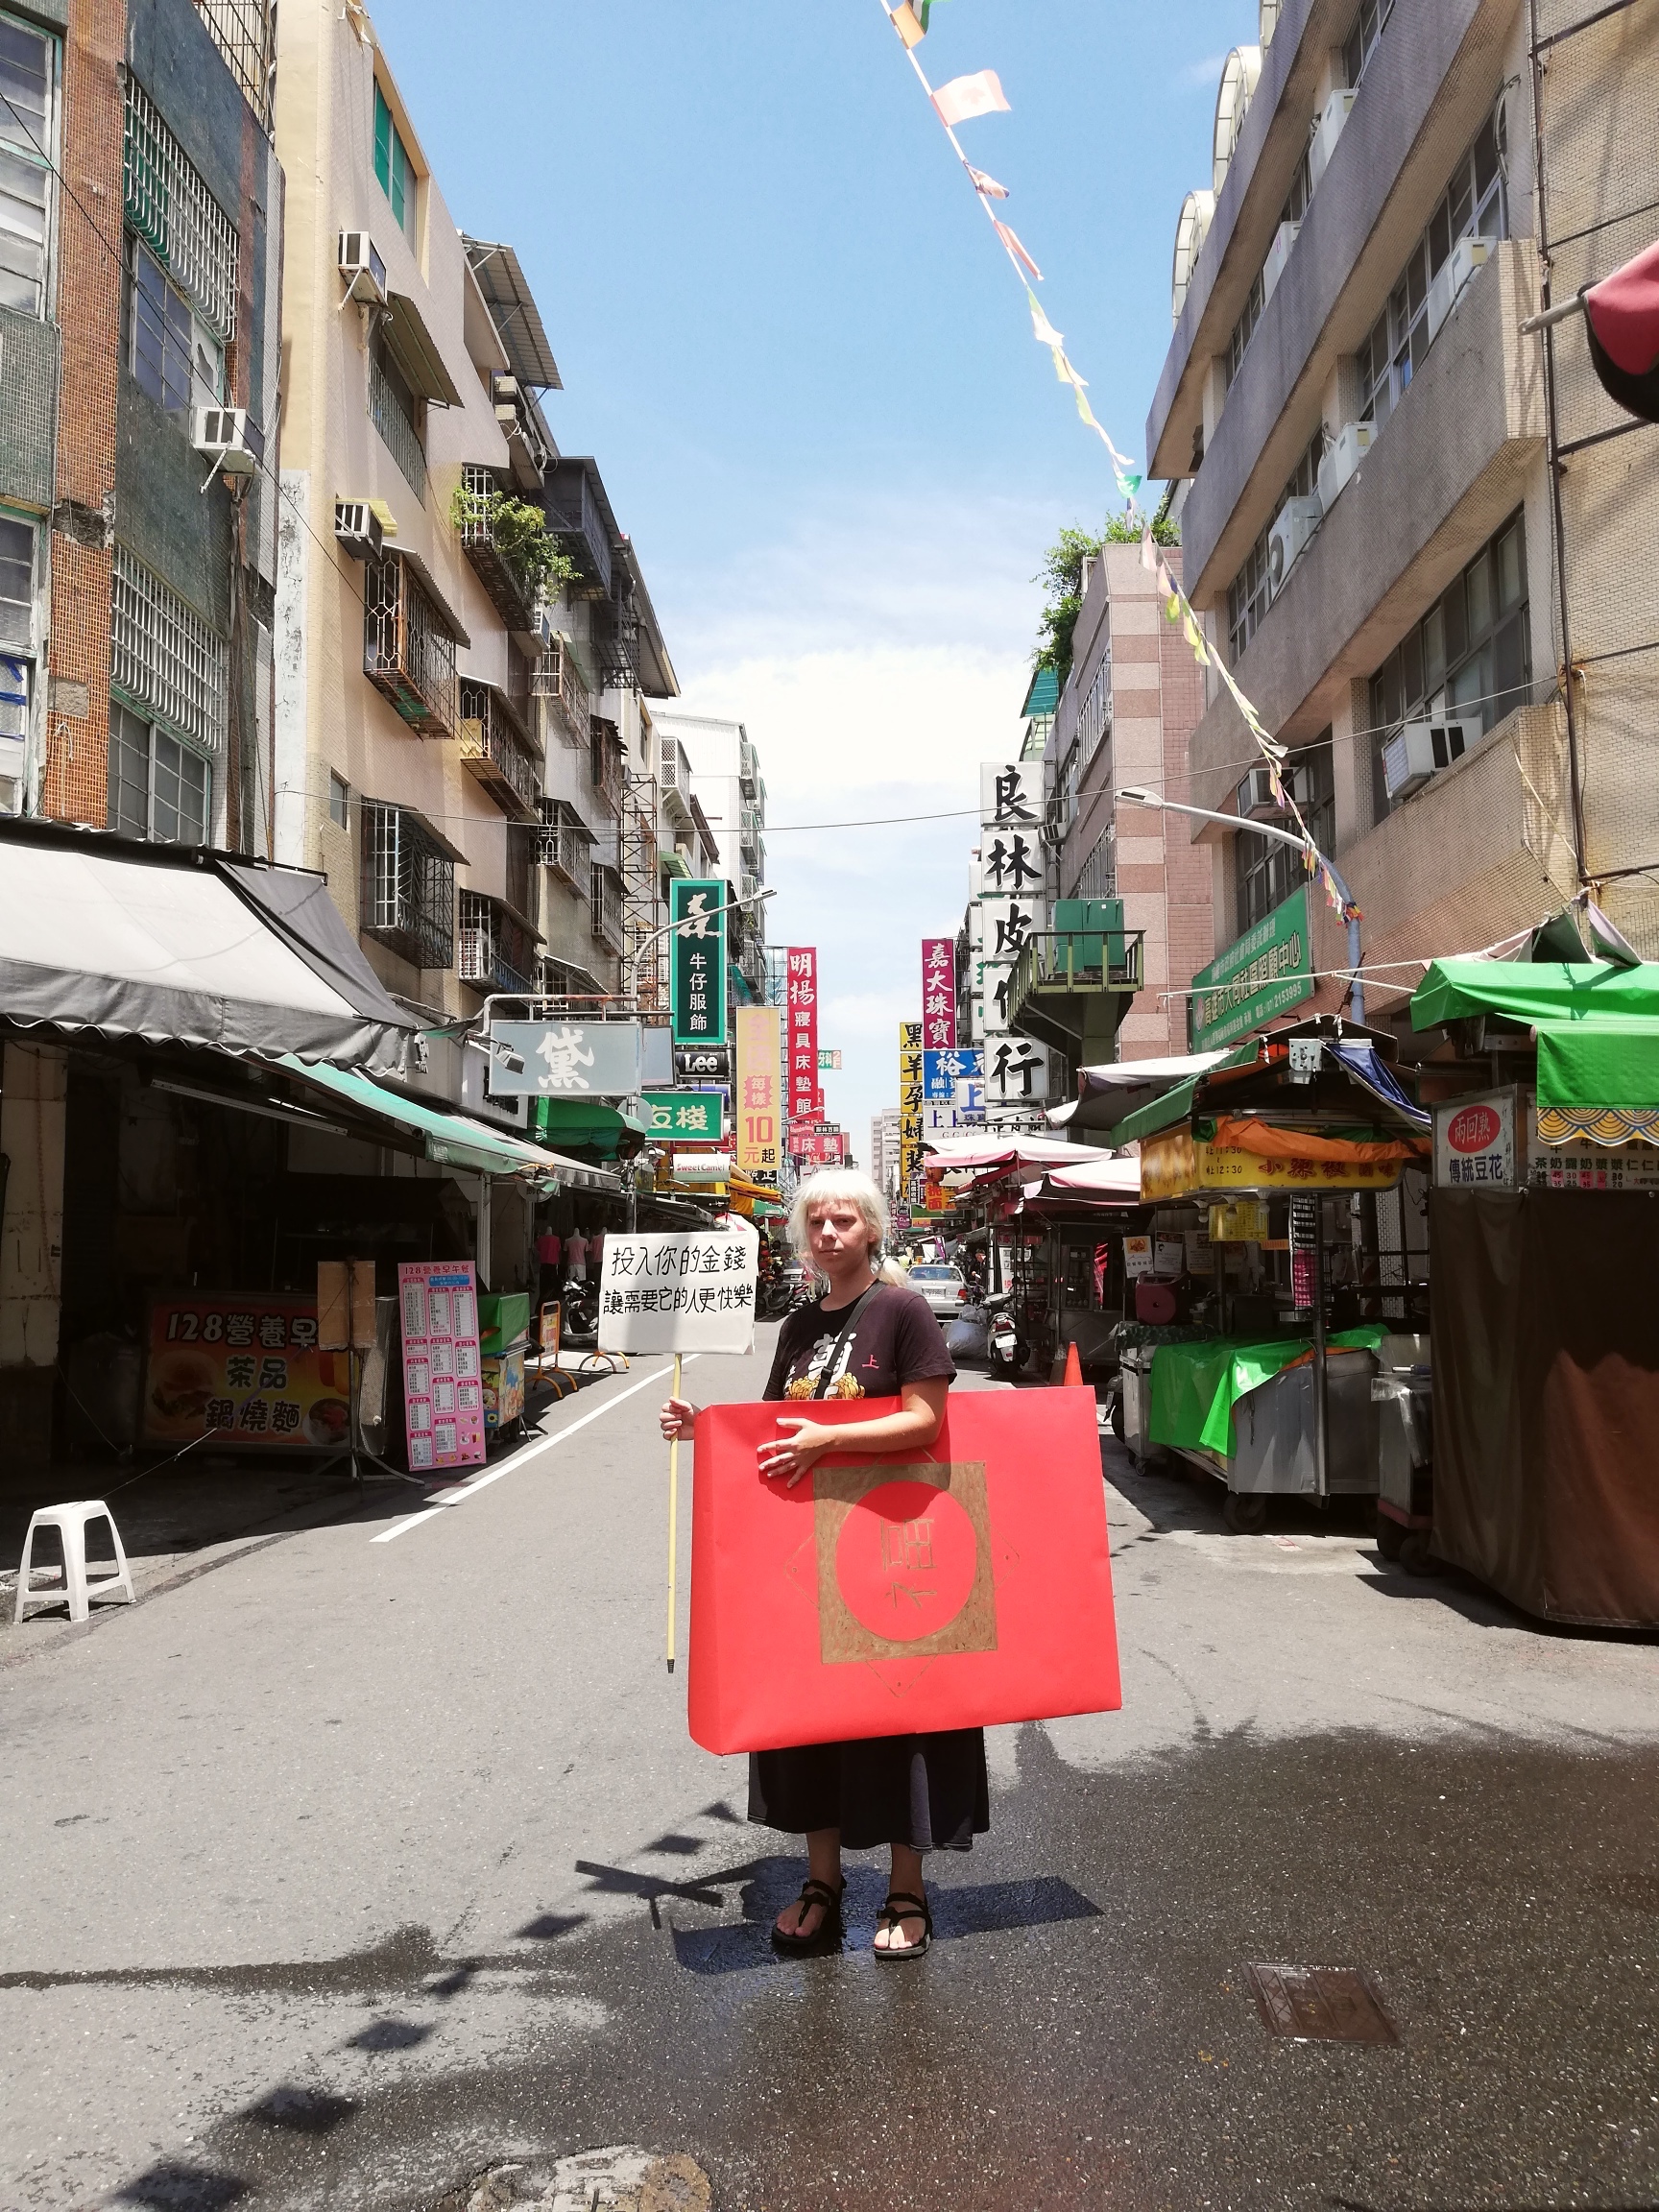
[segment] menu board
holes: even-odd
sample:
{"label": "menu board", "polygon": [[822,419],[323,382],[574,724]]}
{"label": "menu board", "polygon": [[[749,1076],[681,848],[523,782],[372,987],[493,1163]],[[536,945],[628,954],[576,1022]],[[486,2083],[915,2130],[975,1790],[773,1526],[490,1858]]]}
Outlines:
{"label": "menu board", "polygon": [[191,1443],[213,1431],[216,1448],[303,1451],[345,1447],[349,1441],[349,1355],[320,1351],[316,1299],[271,1293],[195,1295],[158,1295],[151,1304],[140,1437],[145,1444]]}
{"label": "menu board", "polygon": [[484,1405],[475,1273],[471,1262],[401,1263],[398,1268],[406,1432],[411,1472],[482,1463],[486,1458]]}

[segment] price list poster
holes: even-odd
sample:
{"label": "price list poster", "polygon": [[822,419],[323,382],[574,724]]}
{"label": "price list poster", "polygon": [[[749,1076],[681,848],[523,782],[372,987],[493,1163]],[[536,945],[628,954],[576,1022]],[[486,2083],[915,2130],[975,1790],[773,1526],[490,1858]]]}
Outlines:
{"label": "price list poster", "polygon": [[472,1262],[400,1263],[398,1270],[408,1455],[412,1472],[483,1463],[487,1457],[476,1286]]}

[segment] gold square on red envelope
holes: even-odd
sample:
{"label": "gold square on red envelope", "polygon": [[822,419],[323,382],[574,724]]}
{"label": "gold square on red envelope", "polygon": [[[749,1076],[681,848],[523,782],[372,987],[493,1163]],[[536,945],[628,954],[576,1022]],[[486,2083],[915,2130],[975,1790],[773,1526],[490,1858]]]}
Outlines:
{"label": "gold square on red envelope", "polygon": [[[926,1453],[825,1457],[794,1490],[759,1477],[756,1455],[793,1408],[771,1405],[718,1407],[699,1415],[696,1439],[688,1721],[695,1741],[719,1753],[939,1730],[1114,1709],[1120,1703],[1103,1489],[1093,1394],[1059,1388],[1045,1393],[951,1393],[940,1435]],[[833,1427],[898,1411],[897,1400],[815,1403],[811,1418]]]}

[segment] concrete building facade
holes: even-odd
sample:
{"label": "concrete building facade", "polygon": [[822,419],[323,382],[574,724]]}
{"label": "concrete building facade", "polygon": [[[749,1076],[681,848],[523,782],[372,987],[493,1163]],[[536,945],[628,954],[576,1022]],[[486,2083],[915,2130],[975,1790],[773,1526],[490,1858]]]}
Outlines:
{"label": "concrete building facade", "polygon": [[[758,755],[742,722],[690,714],[675,709],[659,709],[653,717],[661,740],[672,739],[689,769],[691,790],[718,851],[718,873],[728,884],[731,901],[751,900],[765,887],[765,788]],[[760,1002],[766,995],[765,905],[756,901],[729,918],[729,944],[740,994]]]}
{"label": "concrete building facade", "polygon": [[[1173,273],[1174,334],[1147,424],[1150,470],[1176,483],[1186,583],[1210,642],[1291,755],[1297,797],[1362,908],[1367,1011],[1398,1020],[1424,958],[1478,949],[1531,926],[1592,879],[1621,926],[1648,956],[1659,950],[1659,802],[1646,765],[1659,723],[1650,682],[1659,618],[1648,543],[1659,444],[1601,393],[1577,318],[1541,338],[1519,327],[1547,296],[1563,299],[1650,242],[1659,154],[1647,123],[1659,85],[1659,25],[1649,12],[1536,0],[1284,0],[1248,26],[1259,41],[1230,57],[1217,111],[1214,176],[1182,210]],[[1256,837],[1198,826],[1213,867],[1216,949],[1228,946],[1291,888]],[[1193,802],[1227,811],[1253,811],[1255,745],[1214,674],[1191,747]],[[1314,969],[1337,970],[1346,958],[1341,923],[1312,893]],[[1316,982],[1313,1003],[1334,1005],[1345,985],[1333,974]]]}

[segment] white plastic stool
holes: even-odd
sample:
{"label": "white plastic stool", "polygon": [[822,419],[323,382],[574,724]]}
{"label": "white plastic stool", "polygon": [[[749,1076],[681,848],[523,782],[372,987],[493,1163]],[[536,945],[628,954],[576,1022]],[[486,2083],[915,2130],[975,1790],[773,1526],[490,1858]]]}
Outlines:
{"label": "white plastic stool", "polygon": [[[130,1571],[119,1534],[107,1504],[101,1500],[63,1503],[35,1512],[29,1525],[18,1577],[13,1624],[23,1622],[27,1605],[68,1601],[70,1621],[80,1623],[88,1620],[90,1599],[115,1598],[129,1603],[135,1602]],[[33,1551],[37,1529],[55,1527],[60,1532],[64,1558],[64,1588],[31,1592],[30,1585]],[[89,1584],[87,1578],[86,1526],[102,1519],[108,1525],[117,1567],[114,1575]]]}

